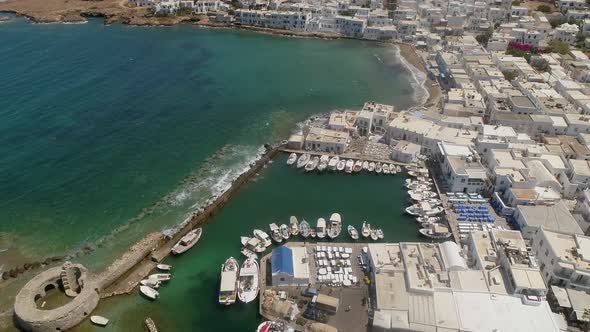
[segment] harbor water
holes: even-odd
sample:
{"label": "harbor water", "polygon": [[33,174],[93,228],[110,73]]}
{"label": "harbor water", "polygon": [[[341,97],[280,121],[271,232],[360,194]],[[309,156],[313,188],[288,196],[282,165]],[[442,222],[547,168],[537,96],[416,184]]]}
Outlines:
{"label": "harbor water", "polygon": [[[329,218],[333,211],[342,214],[343,230],[335,242],[351,242],[345,227],[352,223],[359,231],[364,220],[383,230],[385,237],[383,241],[393,242],[404,241],[424,241],[418,235],[418,224],[402,211],[407,205],[407,195],[403,189],[404,175],[347,174],[330,172],[310,174],[286,165],[287,155],[282,155],[249,184],[216,215],[210,221],[203,229],[203,237],[191,251],[180,257],[169,257],[165,263],[173,265],[173,280],[159,288],[160,298],[152,303],[137,294],[105,301],[98,308],[98,314],[114,318],[108,329],[115,331],[142,331],[142,321],[147,316],[152,317],[163,330],[194,331],[254,331],[259,322],[257,301],[246,305],[238,303],[228,308],[217,304],[220,268],[226,258],[232,256],[241,262],[245,259],[240,254],[240,236],[252,236],[252,230],[258,228],[268,232],[268,223],[287,224],[291,215],[306,219],[314,227],[318,217]],[[75,331],[88,331],[93,327],[87,322],[78,327]],[[303,241],[302,237],[295,237],[294,241]]]}
{"label": "harbor water", "polygon": [[[358,109],[369,99],[402,109],[414,103],[412,75],[398,59],[392,45],[356,41],[291,38],[238,31],[206,29],[187,26],[138,28],[121,25],[104,26],[99,19],[82,25],[32,24],[23,19],[14,19],[0,25],[0,53],[3,78],[0,82],[0,144],[0,270],[50,256],[78,252],[85,248],[92,252],[76,260],[97,271],[148,232],[171,227],[184,219],[188,213],[228,187],[232,179],[257,157],[263,143],[285,138],[297,123],[314,114],[340,109]],[[207,225],[201,242],[187,255],[169,261],[174,267],[174,280],[162,290],[162,299],[149,304],[137,295],[104,301],[98,310],[113,320],[106,331],[141,331],[144,316],[148,314],[166,330],[223,331],[250,331],[256,326],[256,305],[221,308],[215,305],[219,266],[228,255],[239,256],[239,236],[271,222],[286,223],[291,214],[314,222],[317,217],[340,211],[345,224],[353,222],[358,228],[364,219],[384,229],[387,241],[415,240],[417,225],[402,215],[405,196],[400,176],[324,174],[303,174],[285,165],[283,155],[242,191]],[[0,306],[9,303],[16,289],[1,289]]]}

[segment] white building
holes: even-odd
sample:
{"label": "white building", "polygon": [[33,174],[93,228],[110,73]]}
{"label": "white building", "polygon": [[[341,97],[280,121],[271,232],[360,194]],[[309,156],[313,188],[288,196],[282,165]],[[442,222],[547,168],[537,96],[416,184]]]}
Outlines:
{"label": "white building", "polygon": [[484,191],[486,188],[488,180],[486,168],[482,165],[476,152],[467,146],[452,144],[442,142],[438,144],[439,150],[441,157],[441,162],[442,178],[445,183],[447,191],[455,192],[476,193]]}
{"label": "white building", "polygon": [[549,230],[574,234],[583,234],[581,229],[563,201],[559,201],[552,205],[533,205],[529,206],[523,205],[518,205],[515,211],[514,218],[517,225],[519,226],[524,238],[529,239],[533,238],[539,229],[543,228]]}
{"label": "white building", "polygon": [[548,284],[553,284],[564,287],[590,291],[590,238],[579,234],[573,234],[566,232],[551,231],[546,229],[540,229],[533,238],[531,244],[536,256],[539,261],[542,274]]}
{"label": "white building", "polygon": [[565,23],[554,29],[553,34],[553,40],[565,42],[571,45],[575,45],[577,33],[580,31],[578,25]]}
{"label": "white building", "polygon": [[325,129],[316,127],[311,127],[306,137],[304,146],[306,150],[311,151],[309,150],[317,151],[335,153],[339,154],[344,152],[348,143],[349,136],[348,132]]}
{"label": "white building", "polygon": [[272,286],[307,286],[309,283],[309,267],[306,247],[295,247],[281,246],[274,249],[271,254]]}

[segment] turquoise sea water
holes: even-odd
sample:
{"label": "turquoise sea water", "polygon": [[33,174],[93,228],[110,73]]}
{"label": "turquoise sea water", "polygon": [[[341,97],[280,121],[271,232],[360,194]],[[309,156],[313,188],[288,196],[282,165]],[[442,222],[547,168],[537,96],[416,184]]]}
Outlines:
{"label": "turquoise sea water", "polygon": [[[290,38],[235,31],[205,29],[189,26],[137,28],[122,25],[104,26],[98,19],[82,25],[35,25],[20,18],[0,25],[0,131],[0,245],[32,260],[75,251],[106,236],[105,246],[80,260],[92,269],[99,269],[147,232],[162,229],[179,222],[195,206],[223,189],[256,155],[263,143],[285,138],[296,123],[313,114],[339,109],[359,109],[367,99],[393,104],[399,109],[413,104],[410,73],[399,63],[392,46],[359,41]],[[146,303],[136,296],[113,300],[100,307],[115,321],[108,330],[140,330],[144,313],[148,313],[169,330],[222,331],[250,331],[256,323],[255,306],[226,309],[214,306],[219,266],[228,255],[239,255],[239,235],[277,220],[287,221],[290,214],[313,219],[337,210],[357,225],[365,218],[383,226],[388,240],[414,239],[416,226],[401,216],[402,198],[401,177],[304,175],[286,167],[281,158],[239,194],[208,226],[197,251],[172,262],[175,266],[175,280],[164,290],[161,302]],[[211,318],[226,324],[211,330]],[[0,256],[0,266],[8,258]]]}

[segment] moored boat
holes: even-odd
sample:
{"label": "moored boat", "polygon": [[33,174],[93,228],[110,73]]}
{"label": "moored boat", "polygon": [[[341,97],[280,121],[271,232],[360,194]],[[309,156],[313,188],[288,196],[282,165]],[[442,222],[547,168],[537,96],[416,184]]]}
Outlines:
{"label": "moored boat", "polygon": [[346,161],[345,168],[345,172],[348,173],[352,173],[354,165],[354,161],[351,159],[350,159]]}
{"label": "moored boat", "polygon": [[171,274],[167,273],[155,273],[157,274],[153,274],[149,275],[148,279],[156,280],[162,282],[168,281],[171,280],[172,276]]}
{"label": "moored boat", "polygon": [[90,318],[90,321],[94,324],[99,326],[103,326],[103,327],[107,325],[109,321],[108,319],[102,316],[94,315],[93,314]]}
{"label": "moored boat", "polygon": [[330,224],[328,228],[328,236],[332,239],[338,237],[341,231],[342,226],[341,217],[339,213],[332,213],[332,214],[329,220]]}
{"label": "moored boat", "polygon": [[368,166],[368,169],[366,169],[370,172],[373,172],[375,169],[375,164],[376,166],[375,162],[370,162]]}
{"label": "moored boat", "polygon": [[364,161],[362,164],[362,169],[364,170],[368,170],[369,164],[369,162],[368,161]]}
{"label": "moored boat", "polygon": [[259,279],[258,281],[259,268],[257,260],[252,258],[247,258],[249,259],[245,260],[240,269],[239,277],[238,282],[238,297],[241,302],[246,303],[252,302],[258,296],[259,288]]}
{"label": "moored boat", "polygon": [[321,239],[325,237],[326,235],[326,222],[324,218],[320,218],[317,220],[316,233],[317,237]]}
{"label": "moored boat", "polygon": [[199,240],[201,236],[202,232],[202,228],[198,228],[193,230],[192,230],[181,238],[173,247],[171,251],[173,255],[179,255],[185,252],[194,246]]}
{"label": "moored boat", "polygon": [[233,257],[229,257],[221,267],[221,280],[220,287],[218,303],[228,305],[235,303],[237,295],[237,280],[239,272],[239,266],[237,261]]}
{"label": "moored boat", "polygon": [[291,216],[290,219],[290,231],[291,235],[296,236],[300,233],[299,224],[297,219],[295,216]]}
{"label": "moored boat", "polygon": [[282,234],[281,236],[280,230],[276,223],[272,223],[268,226],[270,227],[271,235],[272,239],[276,242],[279,243],[283,241]]}
{"label": "moored boat", "polygon": [[371,239],[374,241],[378,240],[378,238],[377,231],[375,229],[371,229],[370,234]]}
{"label": "moored boat", "polygon": [[319,161],[319,163],[317,167],[317,170],[320,171],[320,172],[325,170],[328,166],[329,160],[329,156],[327,155],[322,155]]}
{"label": "moored boat", "polygon": [[253,234],[255,237],[262,241],[262,242],[265,247],[269,247],[272,243],[270,238],[268,234],[265,232],[259,229],[254,229]]}
{"label": "moored boat", "polygon": [[152,288],[148,286],[141,285],[139,288],[140,292],[145,296],[150,299],[153,300],[157,299],[159,296],[159,292]]}
{"label": "moored boat", "polygon": [[382,164],[379,162],[378,162],[375,167],[375,171],[377,174],[381,174],[382,170]]}
{"label": "moored boat", "polygon": [[305,171],[309,172],[312,171],[317,168],[317,167],[319,163],[319,157],[315,156],[305,165]]}
{"label": "moored boat", "polygon": [[297,168],[302,168],[306,166],[306,165],[309,161],[311,157],[310,155],[311,154],[305,153],[301,155],[297,161]]}
{"label": "moored boat", "polygon": [[252,238],[245,236],[241,236],[240,239],[242,245],[246,245],[246,243]]}
{"label": "moored boat", "polygon": [[396,166],[393,164],[389,164],[390,174],[395,175],[397,173]]}
{"label": "moored boat", "polygon": [[348,225],[347,229],[350,236],[353,240],[358,240],[359,236],[359,234],[355,227],[352,225]]}
{"label": "moored boat", "polygon": [[387,174],[387,176],[390,172],[389,165],[387,164],[383,164],[382,166],[382,170],[383,174]]}
{"label": "moored boat", "polygon": [[161,271],[166,271],[166,272],[171,270],[172,268],[172,266],[167,264],[158,264],[157,263],[156,268]]}
{"label": "moored boat", "polygon": [[257,253],[261,253],[265,251],[266,249],[263,242],[254,236],[253,238],[249,238],[247,242],[244,245],[244,247],[251,250]]}
{"label": "moored boat", "polygon": [[363,221],[362,230],[361,228],[361,233],[364,238],[366,238],[370,236],[370,224],[367,224],[366,221]]}
{"label": "moored boat", "polygon": [[280,231],[282,238],[286,240],[289,239],[290,235],[289,227],[285,224],[282,224],[280,227]]}
{"label": "moored boat", "polygon": [[361,160],[357,160],[354,164],[353,167],[353,171],[356,172],[360,172],[362,169],[362,162]]}
{"label": "moored boat", "polygon": [[243,255],[247,258],[257,258],[257,254],[253,251],[247,248],[242,248],[241,253]]}
{"label": "moored boat", "polygon": [[343,171],[345,168],[346,164],[346,160],[340,160],[337,165],[337,170],[339,171]]}
{"label": "moored boat", "polygon": [[384,238],[384,234],[382,230],[381,229],[377,229],[376,232],[378,239],[382,239]]}
{"label": "moored boat", "polygon": [[328,164],[328,169],[331,170],[336,170],[336,168],[339,162],[339,157],[337,156],[333,156],[330,160]]}
{"label": "moored boat", "polygon": [[161,283],[159,280],[147,278],[140,281],[140,285],[147,286],[154,289],[158,289],[160,287]]}
{"label": "moored boat", "polygon": [[297,160],[297,154],[295,153],[291,153],[288,159],[287,160],[287,165],[293,165]]}
{"label": "moored boat", "polygon": [[300,233],[302,237],[307,238],[311,233],[311,228],[309,224],[306,220],[303,219],[300,224],[299,226],[300,230]]}
{"label": "moored boat", "polygon": [[437,224],[433,224],[429,227],[420,229],[419,231],[422,235],[432,239],[445,239],[449,238],[452,234],[453,233],[449,232],[448,228],[442,225]]}

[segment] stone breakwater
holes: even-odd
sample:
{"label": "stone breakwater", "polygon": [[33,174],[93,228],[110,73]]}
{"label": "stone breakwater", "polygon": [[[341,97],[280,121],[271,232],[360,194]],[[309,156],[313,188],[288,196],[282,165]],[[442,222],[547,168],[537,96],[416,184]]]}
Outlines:
{"label": "stone breakwater", "polygon": [[42,310],[37,307],[36,302],[44,297],[47,291],[58,287],[65,265],[72,266],[70,263],[49,269],[36,276],[25,285],[17,295],[14,306],[15,320],[19,327],[31,331],[58,331],[68,329],[78,324],[89,316],[99,303],[100,298],[129,293],[155,268],[155,262],[161,261],[169,254],[172,247],[179,239],[191,230],[203,224],[230,200],[234,194],[270,162],[279,152],[279,146],[265,145],[266,152],[234,181],[228,189],[214,200],[205,208],[195,213],[173,234],[166,236],[161,232],[150,233],[130,248],[101,273],[95,274],[88,272],[83,266],[78,264],[74,265],[80,272],[79,280],[82,287],[79,294],[63,306],[50,310]]}

